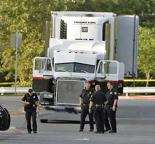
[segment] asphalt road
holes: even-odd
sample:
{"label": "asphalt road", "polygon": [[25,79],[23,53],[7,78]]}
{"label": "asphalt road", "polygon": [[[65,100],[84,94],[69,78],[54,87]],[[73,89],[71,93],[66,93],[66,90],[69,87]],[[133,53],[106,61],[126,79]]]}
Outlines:
{"label": "asphalt road", "polygon": [[23,106],[19,101],[21,97],[6,97],[2,96],[4,97],[0,97],[0,104],[2,104],[10,111],[11,115],[11,126],[9,130],[4,132],[0,131],[0,144],[71,144],[75,143],[76,144],[86,143],[93,144],[102,144],[100,143],[109,144],[154,144],[155,136],[155,100],[119,100],[119,107],[117,115],[118,129],[118,134],[111,134],[107,133],[103,134],[96,134],[88,132],[90,126],[86,125],[85,130],[83,133],[78,132],[79,128],[79,124],[67,123],[69,124],[61,123],[40,123],[38,119],[38,134],[27,134],[26,127],[26,123],[24,117]]}

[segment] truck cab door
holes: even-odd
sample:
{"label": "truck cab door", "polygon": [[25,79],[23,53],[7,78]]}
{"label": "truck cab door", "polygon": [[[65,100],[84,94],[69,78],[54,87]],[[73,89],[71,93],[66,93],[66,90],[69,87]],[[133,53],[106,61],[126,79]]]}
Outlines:
{"label": "truck cab door", "polygon": [[52,59],[47,57],[36,57],[35,59],[34,57],[33,66],[33,81],[32,86],[34,91],[38,92],[42,92],[44,91],[49,92],[53,92],[53,86],[52,88],[53,84],[53,70]]}
{"label": "truck cab door", "polygon": [[35,57],[33,61],[33,77],[36,78],[34,77],[39,78],[45,78],[45,79],[47,78],[51,78],[53,75],[53,68],[52,59],[47,57]]}
{"label": "truck cab door", "polygon": [[98,63],[96,71],[96,80],[99,81],[105,81],[106,77],[105,71],[104,68],[104,61],[101,61],[101,59]]}
{"label": "truck cab door", "polygon": [[97,67],[96,74],[96,78],[99,79],[104,79],[110,81],[114,81],[123,80],[124,78],[124,67],[123,63],[113,60],[100,60]]}
{"label": "truck cab door", "polygon": [[124,92],[123,91],[123,87],[124,73],[124,64],[120,62],[113,60],[100,60],[97,67],[96,74],[96,80],[101,82],[104,81],[102,82],[106,81],[110,81],[114,83],[115,83],[116,87],[117,86],[119,94],[120,93]]}

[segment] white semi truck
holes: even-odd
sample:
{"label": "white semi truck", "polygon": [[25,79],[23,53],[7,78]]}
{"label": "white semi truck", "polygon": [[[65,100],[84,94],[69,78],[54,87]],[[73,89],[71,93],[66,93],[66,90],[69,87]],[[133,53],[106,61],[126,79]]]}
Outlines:
{"label": "white semi truck", "polygon": [[79,111],[79,97],[80,93],[84,86],[84,81],[90,81],[92,84],[99,83],[101,84],[103,90],[106,90],[106,81],[112,81],[118,89],[119,93],[123,93],[123,84],[124,76],[137,76],[137,57],[138,37],[138,33],[139,17],[137,16],[126,15],[122,16],[116,16],[116,14],[108,12],[72,12],[51,12],[51,36],[49,40],[49,46],[46,52],[46,57],[38,57],[34,58],[33,67],[33,89],[37,92],[41,93],[40,98],[40,103],[47,106],[46,108],[58,111],[75,112],[75,113]]}

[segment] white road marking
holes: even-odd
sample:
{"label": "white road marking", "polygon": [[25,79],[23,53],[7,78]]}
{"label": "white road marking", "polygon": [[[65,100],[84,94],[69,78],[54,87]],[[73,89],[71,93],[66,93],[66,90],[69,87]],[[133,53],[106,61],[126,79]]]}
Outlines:
{"label": "white road marking", "polygon": [[81,141],[89,141],[89,139],[87,138],[79,138],[74,140]]}

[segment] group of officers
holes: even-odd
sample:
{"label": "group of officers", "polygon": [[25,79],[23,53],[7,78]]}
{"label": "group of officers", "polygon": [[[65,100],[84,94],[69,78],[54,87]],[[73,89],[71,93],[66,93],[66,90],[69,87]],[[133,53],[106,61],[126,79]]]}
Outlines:
{"label": "group of officers", "polygon": [[[82,91],[80,97],[81,114],[80,129],[79,131],[81,132],[84,130],[85,120],[87,115],[89,116],[90,132],[94,131],[94,119],[95,117],[96,129],[97,131],[94,133],[103,133],[107,131],[109,131],[109,133],[115,133],[117,132],[116,123],[116,114],[118,98],[117,91],[113,86],[111,82],[107,82],[107,85],[108,91],[104,92],[106,91],[101,90],[100,84],[96,84],[94,88],[91,87],[91,83],[87,82],[85,82],[85,87]],[[27,128],[29,135],[33,130],[33,133],[37,133],[37,120],[36,122],[37,113],[36,111],[39,100],[35,92],[34,94],[32,89],[29,89],[28,91],[21,100],[24,105],[25,115],[25,116],[27,123]],[[31,118],[32,120],[32,127],[31,124]]]}
{"label": "group of officers", "polygon": [[96,132],[94,133],[102,133],[106,132],[113,133],[117,133],[116,120],[116,115],[118,99],[117,89],[115,88],[111,82],[107,82],[107,89],[109,90],[105,91],[101,90],[101,86],[98,84],[95,85],[95,89],[92,89],[91,87],[91,83],[87,82],[85,82],[85,87],[82,91],[80,97],[81,115],[80,127],[79,131],[82,132],[84,129],[85,121],[87,114],[89,117],[90,132],[94,131],[94,118],[95,120],[96,128]]}

